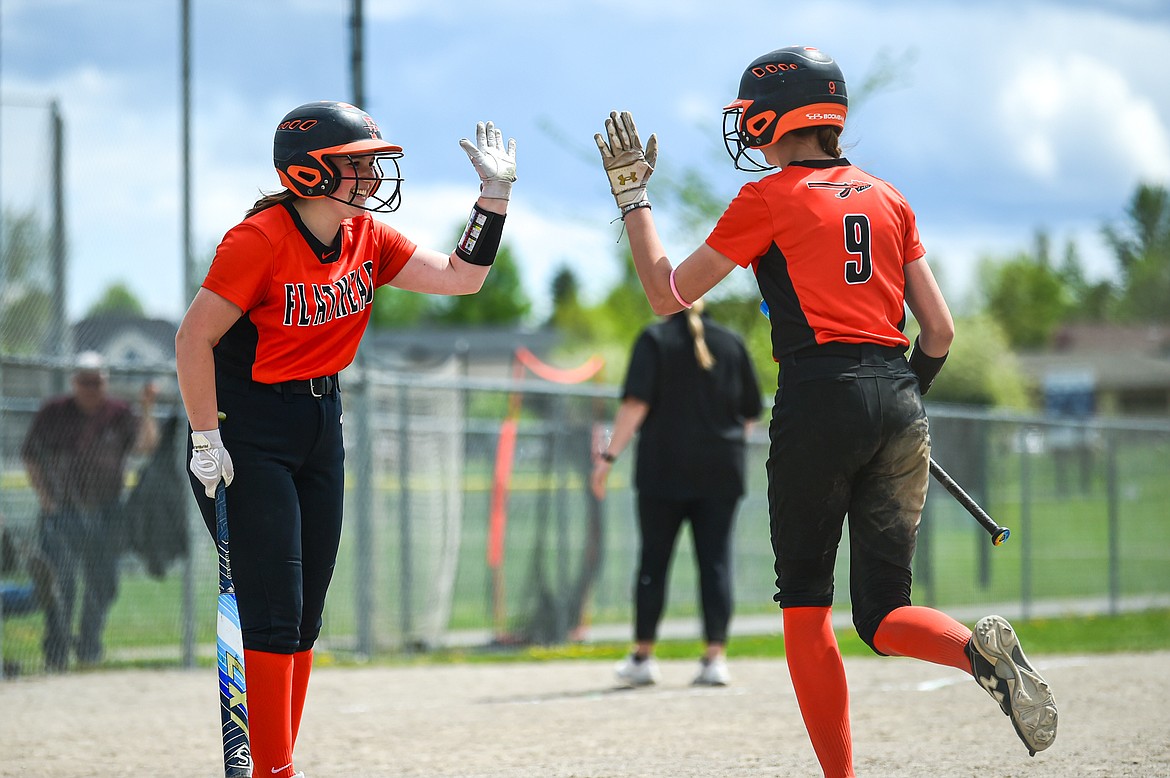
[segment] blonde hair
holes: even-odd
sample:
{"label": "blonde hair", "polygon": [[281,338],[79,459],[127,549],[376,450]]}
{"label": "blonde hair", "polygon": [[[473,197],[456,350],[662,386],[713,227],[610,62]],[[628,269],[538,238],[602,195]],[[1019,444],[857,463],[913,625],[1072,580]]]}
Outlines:
{"label": "blonde hair", "polygon": [[703,310],[705,306],[701,298],[693,303],[691,308],[685,310],[687,325],[693,340],[695,357],[702,370],[709,371],[713,367],[716,361],[705,340],[705,328],[701,316]]}
{"label": "blonde hair", "polygon": [[266,209],[275,205],[296,199],[297,195],[292,191],[288,189],[280,190],[282,191],[262,195],[246,213],[244,218],[248,218]]}

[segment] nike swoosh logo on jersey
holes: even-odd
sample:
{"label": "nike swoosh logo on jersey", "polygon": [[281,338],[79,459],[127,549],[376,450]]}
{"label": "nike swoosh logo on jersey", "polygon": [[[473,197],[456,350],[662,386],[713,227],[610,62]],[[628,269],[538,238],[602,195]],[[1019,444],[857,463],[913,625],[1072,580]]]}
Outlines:
{"label": "nike swoosh logo on jersey", "polygon": [[335,252],[331,251],[321,255],[320,259],[323,261],[327,260],[335,254]]}

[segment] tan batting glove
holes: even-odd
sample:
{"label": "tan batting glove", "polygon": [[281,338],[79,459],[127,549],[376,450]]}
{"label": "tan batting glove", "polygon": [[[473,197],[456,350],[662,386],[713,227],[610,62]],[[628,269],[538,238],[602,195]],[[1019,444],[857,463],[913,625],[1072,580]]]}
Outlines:
{"label": "tan batting glove", "polygon": [[509,200],[512,185],[516,180],[516,143],[514,139],[509,139],[507,146],[504,145],[502,132],[491,121],[477,123],[475,144],[466,138],[460,139],[460,145],[466,152],[481,180],[481,198]]}
{"label": "tan batting glove", "polygon": [[595,141],[601,154],[603,165],[610,180],[612,192],[623,217],[636,208],[649,206],[646,187],[655,165],[657,156],[657,139],[655,134],[651,135],[643,149],[632,115],[628,112],[613,112],[605,121],[606,137],[595,133]]}

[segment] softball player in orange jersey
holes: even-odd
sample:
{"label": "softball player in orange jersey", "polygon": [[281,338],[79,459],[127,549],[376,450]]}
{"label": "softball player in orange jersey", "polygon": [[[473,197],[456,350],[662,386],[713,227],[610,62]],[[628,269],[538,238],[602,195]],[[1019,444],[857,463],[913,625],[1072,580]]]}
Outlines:
{"label": "softball player in orange jersey", "polygon": [[251,743],[255,774],[271,778],[294,778],[293,755],[316,641],[341,534],[343,487],[342,399],[337,376],[352,360],[370,317],[376,287],[386,284],[413,291],[438,294],[474,294],[484,283],[498,248],[515,171],[515,141],[505,143],[493,123],[477,124],[476,141],[460,140],[482,182],[464,237],[450,255],[420,247],[369,213],[393,211],[399,205],[401,148],[384,139],[374,120],[352,104],[316,101],[296,108],[280,121],[274,138],[274,163],[285,190],[262,197],[220,243],[208,274],[180,325],[176,340],[177,377],[191,427],[190,464],[192,486],[206,524],[214,537],[214,493],[221,479],[226,486],[232,568],[242,627]]}
{"label": "softball player in orange jersey", "polygon": [[[725,110],[725,142],[738,169],[775,172],[743,186],[703,245],[674,268],[657,234],[645,188],[657,158],[657,138],[651,134],[644,149],[630,113],[612,113],[596,141],[625,225],[638,274],[655,313],[670,314],[699,299],[738,266],[753,269],[771,321],[773,355],[780,367],[770,432],[769,495],[772,540],[787,659],[799,706],[825,777],[854,777],[846,679],[831,621],[834,565],[846,514],[849,518],[850,588],[853,621],[861,638],[878,654],[916,657],[971,673],[1002,707],[1031,754],[1053,744],[1058,714],[1049,687],[1024,657],[1012,627],[999,616],[987,616],[972,630],[941,612],[911,604],[911,562],[927,487],[930,443],[921,397],[941,369],[954,335],[951,315],[924,257],[913,212],[898,190],[842,158],[839,142],[848,107],[844,77],[834,60],[815,48],[794,46],[773,51],[754,60],[742,75],[738,97]],[[907,360],[906,305],[919,324],[920,334]]]}

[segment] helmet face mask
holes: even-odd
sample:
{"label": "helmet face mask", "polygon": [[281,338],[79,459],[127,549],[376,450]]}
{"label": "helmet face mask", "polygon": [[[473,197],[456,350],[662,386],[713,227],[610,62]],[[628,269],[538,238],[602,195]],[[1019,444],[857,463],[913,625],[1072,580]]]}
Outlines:
{"label": "helmet face mask", "polygon": [[[391,212],[400,205],[401,172],[397,160],[403,156],[401,147],[383,140],[377,125],[368,114],[347,103],[323,101],[301,105],[285,116],[276,130],[274,141],[274,163],[282,184],[299,196],[307,199],[328,198],[368,211]],[[387,181],[393,183],[392,189],[381,197],[375,195]]]}
{"label": "helmet face mask", "polygon": [[[371,212],[393,212],[401,205],[401,175],[398,160],[402,154],[390,154],[338,155],[323,155],[323,165],[334,171],[332,190],[325,197]],[[392,183],[382,197],[377,196],[384,183]]]}
{"label": "helmet face mask", "polygon": [[753,172],[769,170],[776,167],[760,160],[763,155],[749,153],[775,143],[787,132],[805,127],[834,126],[843,130],[848,104],[845,82],[840,69],[832,58],[812,47],[790,46],[766,54],[753,61],[742,74],[737,99],[724,108],[724,144],[737,169]]}
{"label": "helmet face mask", "polygon": [[746,136],[741,129],[745,110],[744,101],[737,100],[725,108],[723,114],[723,134],[725,147],[736,169],[748,172],[760,172],[774,169],[774,166],[767,163],[761,151],[749,142],[751,136]]}

